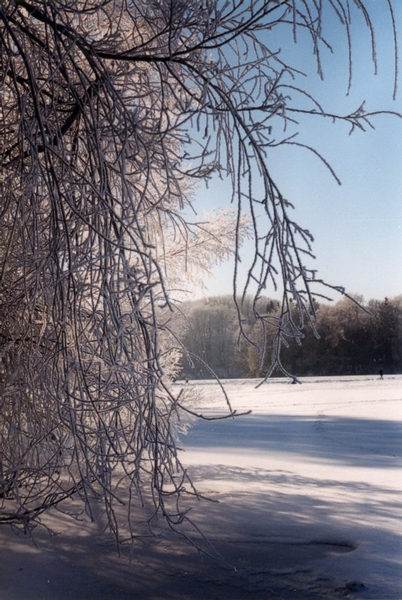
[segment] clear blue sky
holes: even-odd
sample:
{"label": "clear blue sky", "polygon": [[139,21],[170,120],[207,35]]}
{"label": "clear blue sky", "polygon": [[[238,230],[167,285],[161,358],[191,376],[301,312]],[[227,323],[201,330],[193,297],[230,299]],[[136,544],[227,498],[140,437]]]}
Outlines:
{"label": "clear blue sky", "polygon": [[[316,147],[332,165],[343,185],[338,186],[321,162],[303,149],[286,147],[276,149],[269,159],[270,168],[284,195],[294,204],[296,220],[313,234],[318,275],[333,284],[345,286],[348,292],[362,294],[365,299],[391,297],[402,294],[402,118],[379,116],[372,121],[376,128],[365,133],[358,131],[348,136],[349,126],[342,124],[335,125],[318,117],[301,120],[299,141]],[[315,73],[315,65],[303,39],[295,47],[290,37],[276,36],[273,46],[280,46],[287,57],[309,75],[303,86],[316,97],[328,111],[347,113],[353,111],[365,100],[368,111],[381,109],[402,112],[402,2],[395,2],[397,26],[401,43],[399,64],[400,72],[398,96],[393,101],[393,48],[390,25],[385,0],[373,0],[368,3],[377,33],[378,74],[374,75],[370,55],[370,40],[361,18],[357,19],[352,31],[354,70],[353,86],[350,94],[346,96],[348,73],[346,55],[346,42],[335,22],[331,20],[328,32],[335,49],[334,56],[327,53],[324,57],[325,79],[322,83]],[[230,191],[221,182],[207,190],[198,190],[196,207],[201,215],[203,210],[225,206],[225,198],[230,198]],[[215,277],[207,281],[207,295],[231,293],[233,264],[228,263],[213,270]],[[252,252],[246,243],[244,250],[245,262]],[[267,289],[267,295],[272,295],[272,290]]]}

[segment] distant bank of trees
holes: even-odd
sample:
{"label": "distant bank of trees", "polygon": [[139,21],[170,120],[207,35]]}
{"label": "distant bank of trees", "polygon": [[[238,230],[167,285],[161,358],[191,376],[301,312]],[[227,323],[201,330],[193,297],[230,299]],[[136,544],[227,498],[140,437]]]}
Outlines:
{"label": "distant bank of trees", "polygon": [[[392,299],[371,300],[363,305],[371,312],[370,316],[348,299],[343,299],[334,304],[317,304],[316,322],[319,339],[315,335],[311,328],[307,328],[299,346],[292,339],[288,346],[283,345],[281,351],[282,360],[288,370],[298,376],[367,374],[378,373],[381,369],[386,373],[402,372],[402,295]],[[244,339],[239,338],[237,315],[231,296],[220,296],[187,303],[183,308],[183,319],[176,325],[178,337],[190,352],[189,356],[182,359],[181,377],[192,378],[207,378],[211,376],[210,368],[220,377],[259,377],[265,375],[269,366],[270,352],[262,360],[257,347],[247,344]],[[254,340],[262,342],[264,333],[253,316],[252,301],[246,300],[242,312],[242,320],[245,333]],[[278,301],[262,297],[259,308],[272,316],[272,323],[281,310]],[[268,347],[273,340],[274,328],[270,331],[269,326],[265,333],[268,339]]]}

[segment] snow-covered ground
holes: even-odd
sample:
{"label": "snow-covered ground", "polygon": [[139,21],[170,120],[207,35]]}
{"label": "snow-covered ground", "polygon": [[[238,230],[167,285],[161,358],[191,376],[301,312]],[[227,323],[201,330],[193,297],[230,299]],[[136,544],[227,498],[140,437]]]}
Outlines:
{"label": "snow-covered ground", "polygon": [[[59,513],[48,516],[49,525],[59,534],[51,537],[38,530],[33,540],[11,535],[8,529],[0,528],[0,600],[214,600],[340,600],[344,598],[392,600],[402,599],[402,376],[385,376],[384,381],[376,377],[304,378],[301,385],[292,385],[283,380],[271,380],[256,389],[256,381],[236,380],[224,382],[234,408],[241,412],[252,410],[251,414],[225,420],[207,421],[193,420],[186,434],[181,436],[181,460],[192,474],[199,491],[220,502],[193,502],[189,515],[211,541],[211,553],[219,552],[223,560],[212,560],[173,535],[139,541],[130,562],[118,555],[114,544],[97,523],[73,522]],[[202,392],[202,405],[195,407],[209,417],[225,414],[225,401],[215,382],[203,381],[181,385]]]}
{"label": "snow-covered ground", "polygon": [[[260,544],[260,557],[266,550],[266,560],[258,565],[261,587],[264,575],[275,574],[273,543],[284,551],[298,545],[323,550],[312,554],[312,560],[289,565],[289,571],[310,570],[314,582],[330,579],[347,593],[378,600],[402,599],[402,376],[386,376],[383,380],[373,377],[304,378],[302,385],[291,385],[283,380],[271,380],[256,389],[256,381],[234,380],[224,382],[233,407],[240,412],[252,409],[252,415],[211,422],[197,421],[182,440],[185,450],[181,458],[193,474],[201,490],[222,501],[211,513],[227,514],[227,520],[212,519],[211,537],[233,543]],[[210,381],[189,383],[203,389],[203,413],[209,417],[224,413],[224,401],[217,385]]]}

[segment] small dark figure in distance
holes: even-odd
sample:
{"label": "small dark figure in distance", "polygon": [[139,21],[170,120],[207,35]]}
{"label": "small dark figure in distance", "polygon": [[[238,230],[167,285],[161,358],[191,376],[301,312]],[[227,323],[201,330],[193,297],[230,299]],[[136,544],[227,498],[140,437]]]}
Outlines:
{"label": "small dark figure in distance", "polygon": [[379,372],[380,378],[382,381],[384,373],[383,369],[380,369]]}

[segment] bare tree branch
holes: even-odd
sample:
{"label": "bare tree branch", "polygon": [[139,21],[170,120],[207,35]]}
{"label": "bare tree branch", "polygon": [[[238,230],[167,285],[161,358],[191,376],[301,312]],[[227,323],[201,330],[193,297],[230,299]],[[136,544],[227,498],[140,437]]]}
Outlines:
{"label": "bare tree branch", "polygon": [[[177,431],[184,413],[201,414],[186,404],[189,391],[173,392],[172,385],[181,351],[169,328],[165,311],[173,312],[183,270],[210,265],[215,255],[223,258],[235,246],[234,295],[241,327],[238,273],[241,243],[249,221],[256,249],[242,294],[255,288],[254,312],[262,327],[271,326],[271,316],[258,312],[258,299],[269,284],[282,290],[281,312],[272,354],[272,368],[288,373],[280,358],[280,346],[289,339],[301,340],[306,324],[314,327],[314,286],[320,282],[304,262],[312,256],[311,234],[291,219],[291,206],[276,184],[270,170],[269,154],[277,145],[299,144],[285,128],[296,127],[298,114],[347,122],[353,129],[370,127],[375,114],[362,107],[347,116],[325,110],[297,81],[298,72],[270,39],[275,30],[296,39],[301,32],[309,34],[318,72],[323,75],[321,52],[331,47],[324,34],[325,17],[335,19],[344,30],[350,46],[350,19],[362,17],[372,39],[372,60],[376,61],[374,29],[367,2],[328,1],[324,15],[323,3],[312,0],[222,0],[140,0],[132,3],[121,0],[6,0],[0,5],[0,189],[1,199],[0,222],[0,382],[2,401],[0,412],[0,522],[33,526],[44,512],[74,494],[81,498],[86,511],[92,516],[94,503],[102,503],[111,530],[119,540],[121,524],[114,507],[125,502],[128,516],[149,497],[154,511],[175,528],[188,518],[179,501],[185,493],[196,493],[177,454]],[[237,213],[230,228],[226,217],[208,224],[191,222],[187,216],[196,181],[207,182],[214,176],[230,178]],[[396,24],[391,0],[386,0],[395,46],[395,75],[397,71]],[[310,110],[296,101],[301,98],[311,101]],[[228,398],[227,413],[233,415]]]}

